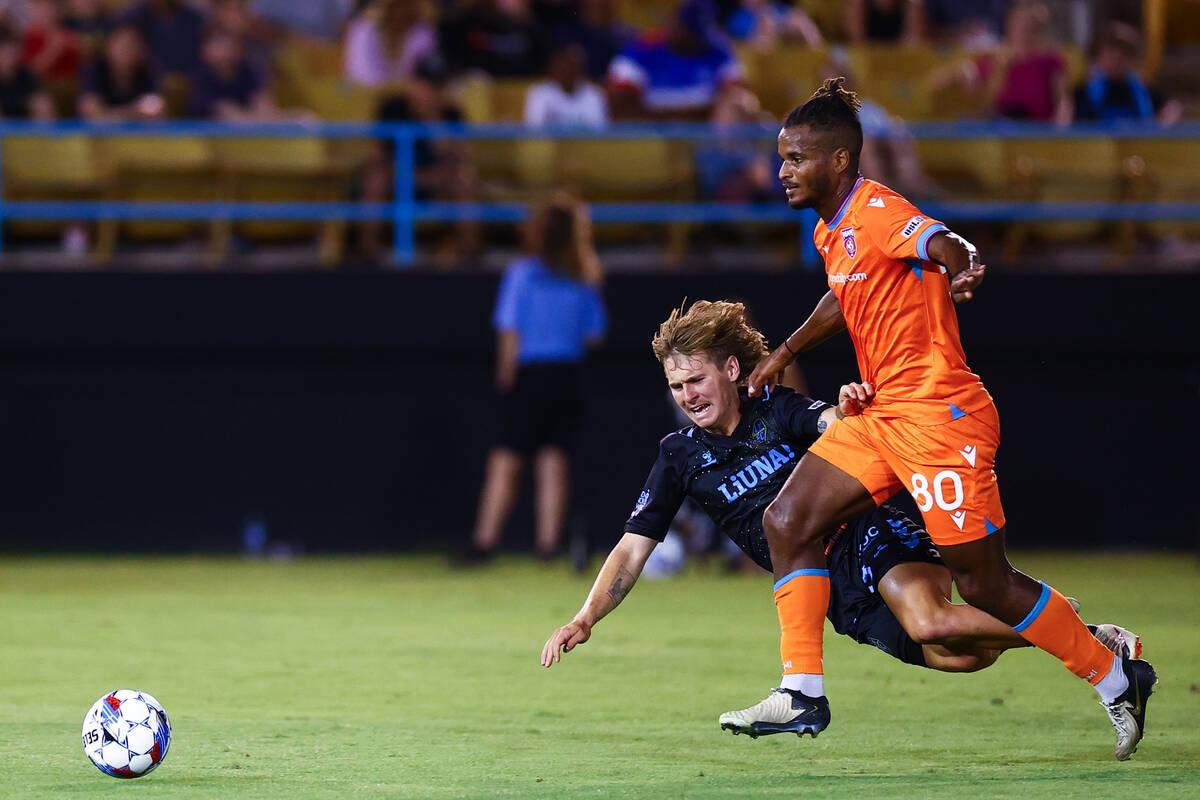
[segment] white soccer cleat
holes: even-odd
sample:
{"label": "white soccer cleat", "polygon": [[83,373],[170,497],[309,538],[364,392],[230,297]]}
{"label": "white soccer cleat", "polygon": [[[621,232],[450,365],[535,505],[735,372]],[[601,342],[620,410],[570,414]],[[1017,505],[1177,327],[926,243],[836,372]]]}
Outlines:
{"label": "white soccer cleat", "polygon": [[720,716],[719,723],[722,730],[730,730],[736,735],[745,733],[756,739],[760,735],[791,732],[800,736],[807,733],[814,737],[828,726],[831,718],[828,701],[824,696],[813,698],[798,691],[780,687],[775,689],[760,703],[745,709],[726,712]]}
{"label": "white soccer cleat", "polygon": [[1124,693],[1111,703],[1101,703],[1107,712],[1116,732],[1115,756],[1118,761],[1127,760],[1134,753],[1145,732],[1145,720],[1146,702],[1153,693],[1157,678],[1155,671],[1149,663],[1143,660],[1121,659],[1120,668],[1124,670],[1129,684]]}

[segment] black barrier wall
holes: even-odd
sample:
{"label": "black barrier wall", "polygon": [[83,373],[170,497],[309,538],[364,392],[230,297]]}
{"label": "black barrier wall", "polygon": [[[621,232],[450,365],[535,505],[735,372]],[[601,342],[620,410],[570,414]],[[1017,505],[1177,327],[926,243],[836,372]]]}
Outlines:
{"label": "black barrier wall", "polygon": [[[456,547],[468,537],[497,407],[491,385],[493,276],[441,276],[392,274],[0,274],[0,542],[9,549],[230,550],[240,547],[247,518],[262,518],[271,536],[312,552]],[[1194,503],[1200,391],[1200,276],[1037,276],[994,274],[959,316],[970,365],[983,376],[1000,409],[1004,436],[997,467],[1014,546],[1195,547],[1200,514]],[[661,318],[683,298],[743,298],[774,342],[800,324],[824,288],[819,276],[723,274],[611,277],[606,292],[613,327],[607,345],[588,363],[586,419],[576,458],[576,520],[597,549],[615,541],[664,434],[674,427],[664,381],[647,343]],[[857,371],[848,340],[840,336],[803,359],[813,394],[828,399]],[[508,544],[524,548],[532,539],[525,508],[510,525]]]}

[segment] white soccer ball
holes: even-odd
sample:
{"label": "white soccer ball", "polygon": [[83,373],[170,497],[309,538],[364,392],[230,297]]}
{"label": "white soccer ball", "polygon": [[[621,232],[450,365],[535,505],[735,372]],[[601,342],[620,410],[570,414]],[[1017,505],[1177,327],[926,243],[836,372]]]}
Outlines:
{"label": "white soccer ball", "polygon": [[171,730],[169,720],[163,707],[154,697],[144,692],[122,689],[105,694],[90,708],[83,720],[82,741],[85,754],[100,771],[117,778],[136,778],[153,771],[166,756],[171,741]]}

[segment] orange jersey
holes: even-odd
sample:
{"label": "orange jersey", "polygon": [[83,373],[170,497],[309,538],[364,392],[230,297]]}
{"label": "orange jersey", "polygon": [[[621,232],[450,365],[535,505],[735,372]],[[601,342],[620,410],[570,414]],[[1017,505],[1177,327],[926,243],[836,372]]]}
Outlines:
{"label": "orange jersey", "polygon": [[979,377],[969,370],[960,341],[958,324],[945,268],[930,260],[927,245],[936,233],[948,230],[943,223],[925,216],[903,197],[879,183],[860,177],[830,223],[818,220],[814,234],[815,245],[824,258],[828,284],[838,300],[855,347],[862,380],[875,384],[876,394],[868,413],[909,419],[922,424],[939,424],[979,409],[992,402]]}

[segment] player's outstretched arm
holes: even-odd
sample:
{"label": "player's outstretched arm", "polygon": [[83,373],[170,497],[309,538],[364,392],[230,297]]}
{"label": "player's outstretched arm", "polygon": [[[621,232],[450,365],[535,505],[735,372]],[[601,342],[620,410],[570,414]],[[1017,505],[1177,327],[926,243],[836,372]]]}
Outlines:
{"label": "player's outstretched arm", "polygon": [[955,303],[966,302],[973,298],[973,292],[983,280],[987,267],[980,261],[978,252],[974,245],[960,236],[950,231],[944,231],[933,235],[927,247],[930,258],[946,267],[951,277],[950,292]]}
{"label": "player's outstretched arm", "polygon": [[587,641],[595,623],[612,611],[627,595],[641,573],[646,561],[658,542],[652,538],[627,532],[610,553],[602,567],[583,607],[571,622],[557,629],[545,643],[541,657],[542,666],[549,667],[561,660],[562,654]]}
{"label": "player's outstretched arm", "polygon": [[772,389],[780,382],[783,370],[802,352],[846,329],[845,320],[835,295],[830,290],[821,299],[808,319],[778,347],[757,365],[748,380],[748,391],[751,396],[757,396],[763,388]]}

